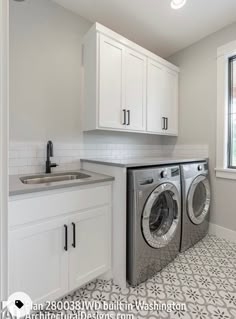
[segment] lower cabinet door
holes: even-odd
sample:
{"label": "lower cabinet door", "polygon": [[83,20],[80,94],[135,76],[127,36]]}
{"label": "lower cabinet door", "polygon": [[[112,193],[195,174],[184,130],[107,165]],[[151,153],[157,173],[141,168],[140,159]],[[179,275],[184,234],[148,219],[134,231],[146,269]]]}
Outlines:
{"label": "lower cabinet door", "polygon": [[15,230],[9,230],[9,294],[19,291],[27,293],[35,303],[44,302],[48,300],[54,300],[60,297],[68,291],[68,251],[65,250],[66,238],[66,228],[63,226],[68,224],[68,218],[59,218],[52,221],[47,221],[29,226],[22,227]]}
{"label": "lower cabinet door", "polygon": [[111,243],[110,237],[111,227],[110,218],[111,210],[110,206],[103,206],[105,207],[96,208],[87,212],[79,213],[71,217],[69,224],[70,230],[70,248],[71,246],[69,257],[69,290],[75,289],[105,272],[110,268],[111,258]]}

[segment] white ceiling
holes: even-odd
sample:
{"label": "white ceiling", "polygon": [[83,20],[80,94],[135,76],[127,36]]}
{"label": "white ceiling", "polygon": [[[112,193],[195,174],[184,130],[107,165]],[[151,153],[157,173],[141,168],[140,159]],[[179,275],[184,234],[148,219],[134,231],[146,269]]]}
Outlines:
{"label": "white ceiling", "polygon": [[53,0],[57,3],[73,11],[92,22],[98,22],[106,26],[148,49],[164,57],[167,57],[176,52],[188,46],[206,36],[236,21],[236,0],[187,0],[187,4],[181,10],[174,10],[170,8],[170,4],[171,0]]}

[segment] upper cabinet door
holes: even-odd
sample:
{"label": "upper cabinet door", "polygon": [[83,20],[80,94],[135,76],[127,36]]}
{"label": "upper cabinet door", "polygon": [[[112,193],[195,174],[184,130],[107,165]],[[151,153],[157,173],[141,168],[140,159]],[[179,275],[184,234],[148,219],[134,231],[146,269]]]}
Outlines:
{"label": "upper cabinet door", "polygon": [[103,35],[100,35],[99,65],[99,94],[99,106],[98,104],[99,112],[99,127],[120,129],[124,128],[122,116],[123,95],[123,71],[124,47],[117,42]]}
{"label": "upper cabinet door", "polygon": [[146,79],[147,61],[146,57],[140,54],[133,50],[127,48],[125,51],[125,65],[124,63],[125,77],[124,81],[125,83],[125,105],[124,109],[126,110],[126,129],[138,131],[142,131],[146,129]]}
{"label": "upper cabinet door", "polygon": [[168,69],[165,70],[164,87],[164,100],[163,104],[164,108],[164,115],[167,119],[166,126],[166,132],[169,134],[177,135],[178,133],[178,73]]}
{"label": "upper cabinet door", "polygon": [[147,94],[147,131],[157,133],[168,135],[178,135],[178,73],[162,65],[155,61],[150,60],[148,61]]}
{"label": "upper cabinet door", "polygon": [[164,72],[162,65],[154,61],[149,59],[148,62],[147,90],[147,131],[155,133],[165,133],[164,116],[163,112],[164,94],[163,86]]}

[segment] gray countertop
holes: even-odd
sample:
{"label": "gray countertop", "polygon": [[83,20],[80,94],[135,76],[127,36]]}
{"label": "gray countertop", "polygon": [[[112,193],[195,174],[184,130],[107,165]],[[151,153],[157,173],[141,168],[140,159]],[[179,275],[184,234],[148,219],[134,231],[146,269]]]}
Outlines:
{"label": "gray countertop", "polygon": [[142,158],[138,158],[116,159],[100,159],[102,158],[85,159],[87,158],[81,159],[81,162],[87,162],[91,163],[107,165],[121,167],[127,168],[138,167],[150,166],[157,165],[164,165],[182,163],[195,162],[207,160],[208,159],[204,157],[194,158],[177,158],[179,157],[174,158],[170,157],[166,158],[162,157],[140,157]]}
{"label": "gray countertop", "polygon": [[[9,196],[31,193],[40,192],[51,190],[66,188],[98,183],[102,182],[113,181],[114,177],[106,175],[99,174],[81,169],[82,170],[73,170],[73,173],[80,172],[91,176],[83,179],[55,182],[39,184],[25,184],[19,179],[26,176],[41,176],[40,174],[10,175],[9,178]],[[65,171],[69,174],[72,171]],[[56,174],[51,173],[52,176]],[[62,171],[57,173],[63,173]]]}

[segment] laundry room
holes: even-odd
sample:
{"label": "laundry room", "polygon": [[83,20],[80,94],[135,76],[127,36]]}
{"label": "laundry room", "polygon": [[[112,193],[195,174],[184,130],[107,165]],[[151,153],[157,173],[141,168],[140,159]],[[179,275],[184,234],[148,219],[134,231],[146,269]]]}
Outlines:
{"label": "laundry room", "polygon": [[236,84],[236,0],[129,0],[1,0],[0,26],[0,129],[0,312],[4,318],[73,319],[101,318],[125,319],[158,318],[183,319],[236,319],[236,313]]}

